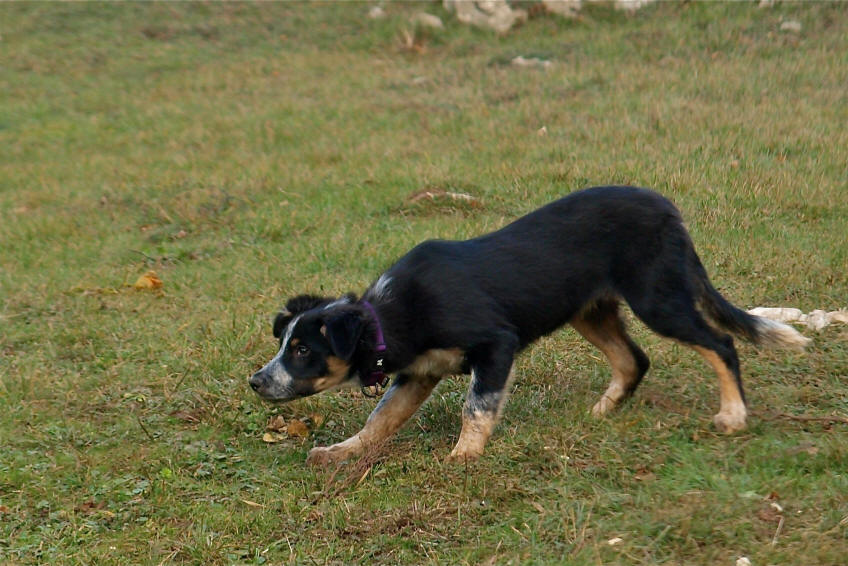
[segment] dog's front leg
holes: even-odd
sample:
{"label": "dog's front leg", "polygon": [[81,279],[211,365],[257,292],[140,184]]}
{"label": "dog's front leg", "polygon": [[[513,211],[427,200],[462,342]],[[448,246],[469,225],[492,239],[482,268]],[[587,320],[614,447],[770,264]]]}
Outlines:
{"label": "dog's front leg", "polygon": [[462,415],[462,426],[460,436],[456,445],[448,457],[450,461],[463,462],[476,459],[483,453],[485,444],[490,436],[497,422],[502,408],[508,394],[509,384],[513,375],[512,368],[517,339],[510,338],[488,347],[480,360],[472,363],[472,377]]}
{"label": "dog's front leg", "polygon": [[378,445],[397,431],[411,416],[429,396],[440,378],[429,376],[400,374],[395,379],[367,420],[362,430],[347,440],[328,447],[316,447],[309,451],[307,463],[314,466],[325,465],[329,463],[345,461],[359,456],[370,446]]}

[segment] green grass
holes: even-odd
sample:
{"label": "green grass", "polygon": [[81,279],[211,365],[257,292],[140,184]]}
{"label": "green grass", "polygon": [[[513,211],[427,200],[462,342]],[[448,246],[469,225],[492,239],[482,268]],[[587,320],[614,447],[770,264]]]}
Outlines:
{"label": "green grass", "polygon": [[[246,377],[275,352],[269,317],[291,293],[360,291],[398,255],[427,237],[464,238],[490,230],[560,195],[591,184],[630,183],[656,188],[679,205],[715,284],[739,306],[848,307],[848,90],[848,13],[837,3],[791,4],[758,10],[754,3],[659,3],[632,16],[593,6],[574,22],[537,17],[504,38],[459,25],[435,4],[388,4],[386,20],[367,20],[367,4],[23,4],[0,5],[0,468],[0,562],[7,564],[615,564],[733,564],[743,554],[755,564],[844,564],[848,544],[848,436],[845,424],[771,418],[773,411],[819,416],[848,414],[848,335],[843,325],[822,330],[806,355],[739,347],[753,416],[748,432],[725,438],[709,425],[718,400],[715,376],[689,349],[658,338],[634,320],[630,327],[653,361],[652,371],[632,401],[599,423],[586,414],[610,376],[601,356],[570,330],[555,333],[521,356],[512,398],[483,458],[466,469],[442,462],[457,437],[465,380],[448,380],[383,452],[340,471],[311,470],[303,462],[310,446],[340,441],[358,430],[375,403],[349,391],[276,407],[261,404],[246,385]],[[264,425],[273,417],[324,417],[309,438],[264,444]],[[419,35],[424,51],[405,51],[400,38],[410,14],[422,8],[446,17],[445,31]],[[415,207],[405,197],[424,188],[466,191],[481,200],[481,208]],[[556,62],[548,71],[506,65],[515,55],[538,55]],[[136,291],[129,285],[151,268],[165,281],[161,291]],[[800,35],[778,31],[786,18],[802,22]]]}

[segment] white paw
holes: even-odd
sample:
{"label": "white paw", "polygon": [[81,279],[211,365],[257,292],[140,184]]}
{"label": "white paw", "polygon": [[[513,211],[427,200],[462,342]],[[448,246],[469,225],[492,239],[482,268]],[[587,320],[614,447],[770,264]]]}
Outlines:
{"label": "white paw", "polygon": [[306,460],[307,465],[315,467],[319,467],[326,466],[330,464],[343,462],[350,459],[353,455],[350,450],[341,449],[338,444],[328,447],[315,447],[311,449]]}
{"label": "white paw", "polygon": [[607,396],[605,394],[592,408],[591,412],[594,417],[601,417],[616,407],[617,403]]}
{"label": "white paw", "polygon": [[745,413],[734,412],[732,413],[728,412],[726,413],[720,412],[713,417],[713,422],[717,430],[726,434],[731,434],[746,429],[746,417]]}
{"label": "white paw", "polygon": [[471,447],[467,445],[462,445],[458,444],[451,452],[446,459],[448,462],[461,463],[470,462],[478,459],[483,453],[483,447]]}

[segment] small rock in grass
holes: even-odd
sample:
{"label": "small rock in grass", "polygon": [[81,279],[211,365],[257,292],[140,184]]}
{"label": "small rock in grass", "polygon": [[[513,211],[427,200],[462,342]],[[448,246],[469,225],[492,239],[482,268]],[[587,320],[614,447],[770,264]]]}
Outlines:
{"label": "small rock in grass", "polygon": [[789,322],[801,320],[803,313],[800,309],[794,308],[768,307],[757,307],[746,311],[750,314],[757,316],[763,317],[781,322]]}
{"label": "small rock in grass", "polygon": [[376,20],[385,18],[386,14],[384,9],[379,6],[374,6],[369,10],[367,18]]}
{"label": "small rock in grass", "polygon": [[511,65],[519,67],[540,67],[544,69],[551,67],[553,63],[549,60],[546,60],[534,57],[525,58],[525,57],[519,55],[511,60]]}
{"label": "small rock in grass", "polygon": [[437,16],[424,12],[418,12],[410,18],[411,23],[433,29],[443,29],[444,27],[442,20]]}
{"label": "small rock in grass", "polygon": [[787,20],[782,22],[780,26],[780,31],[795,33],[800,33],[802,29],[802,23],[796,20]]}

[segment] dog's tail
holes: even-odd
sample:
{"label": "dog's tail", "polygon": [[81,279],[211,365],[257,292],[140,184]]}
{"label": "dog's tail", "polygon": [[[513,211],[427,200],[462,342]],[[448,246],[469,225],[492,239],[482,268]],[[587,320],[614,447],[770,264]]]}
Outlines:
{"label": "dog's tail", "polygon": [[704,315],[717,325],[732,333],[749,340],[755,344],[760,346],[803,350],[811,341],[787,324],[762,317],[750,314],[734,306],[721,295],[711,284],[704,268],[693,251],[695,272],[695,284],[699,292],[700,304]]}

